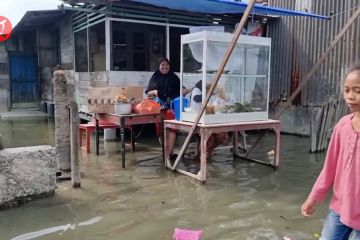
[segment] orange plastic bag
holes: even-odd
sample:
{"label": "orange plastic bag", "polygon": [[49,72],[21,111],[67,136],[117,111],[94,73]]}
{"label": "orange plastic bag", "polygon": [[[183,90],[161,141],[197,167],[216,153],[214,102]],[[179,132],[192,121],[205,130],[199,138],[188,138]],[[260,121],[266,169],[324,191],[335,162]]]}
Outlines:
{"label": "orange plastic bag", "polygon": [[133,108],[133,112],[137,114],[145,114],[156,113],[160,113],[160,107],[161,107],[159,103],[155,102],[154,100],[148,99],[144,99],[139,102],[141,103],[136,104]]}

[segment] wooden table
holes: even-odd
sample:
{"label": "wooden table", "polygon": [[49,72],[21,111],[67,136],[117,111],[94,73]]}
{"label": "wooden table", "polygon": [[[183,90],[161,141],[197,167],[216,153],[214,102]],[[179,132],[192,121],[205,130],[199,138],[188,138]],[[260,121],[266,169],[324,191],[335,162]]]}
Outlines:
{"label": "wooden table", "polygon": [[[198,124],[197,132],[200,136],[200,151],[201,149],[200,158],[200,171],[196,174],[177,168],[175,170],[179,172],[199,180],[202,182],[206,182],[207,164],[207,148],[206,144],[212,133],[224,133],[233,132],[233,155],[247,160],[277,168],[279,165],[280,137],[280,121],[276,120],[267,120],[265,121],[241,122],[221,124]],[[275,156],[273,163],[265,162],[260,160],[248,158],[247,156],[243,156],[239,153],[238,148],[238,132],[249,130],[259,130],[262,129],[273,129],[275,133],[275,148],[274,152]],[[170,130],[178,130],[188,132],[191,130],[193,123],[189,122],[172,120],[164,120],[165,138],[165,150],[167,144],[166,140],[166,136]],[[165,159],[165,166],[168,168],[172,168],[173,166],[169,159]],[[165,152],[165,156],[169,156],[169,153]]]}
{"label": "wooden table", "polygon": [[[121,145],[121,151],[122,165],[125,169],[125,128],[130,126],[143,124],[154,123],[159,123],[162,125],[161,129],[163,129],[164,116],[163,113],[138,114],[131,114],[125,115],[105,113],[95,113],[96,129],[96,154],[99,155],[99,124],[98,126],[99,121],[104,121],[116,124],[118,124],[120,129]],[[135,147],[132,134],[131,135],[131,141],[132,151]],[[161,144],[162,149],[163,161],[164,159],[164,140]],[[163,132],[162,137],[163,139]]]}

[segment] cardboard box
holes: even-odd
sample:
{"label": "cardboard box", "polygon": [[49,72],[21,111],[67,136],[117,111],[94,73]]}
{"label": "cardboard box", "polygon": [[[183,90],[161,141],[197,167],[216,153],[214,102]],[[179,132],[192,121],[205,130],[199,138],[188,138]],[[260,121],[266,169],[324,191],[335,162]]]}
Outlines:
{"label": "cardboard box", "polygon": [[116,96],[121,94],[126,96],[129,100],[133,98],[139,100],[143,98],[144,88],[139,86],[128,86],[124,87],[116,87],[94,88],[90,88],[88,98],[88,111],[92,113],[115,113],[115,107],[114,105]]}

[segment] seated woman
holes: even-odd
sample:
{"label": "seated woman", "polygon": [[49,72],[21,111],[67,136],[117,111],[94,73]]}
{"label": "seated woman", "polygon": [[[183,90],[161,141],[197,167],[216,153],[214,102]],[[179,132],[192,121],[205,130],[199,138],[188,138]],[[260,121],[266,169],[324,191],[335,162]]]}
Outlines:
{"label": "seated woman", "polygon": [[[200,110],[202,103],[202,79],[195,84],[195,85],[191,93],[191,97],[190,106],[193,109]],[[213,133],[210,137],[207,142],[207,156],[210,156],[213,150],[218,146],[225,143],[227,139],[227,134],[225,133]],[[213,106],[211,105],[215,102],[213,101],[217,98],[211,97],[208,104],[208,105],[213,107],[207,108],[207,113],[209,113],[209,110],[214,111]],[[198,143],[197,150],[197,154],[195,159],[199,159],[200,157],[200,140]],[[210,84],[207,84],[206,89],[210,88]],[[222,92],[220,95],[224,95]],[[220,98],[222,97],[224,96],[220,96]]]}
{"label": "seated woman", "polygon": [[[176,74],[170,70],[170,63],[168,59],[162,56],[159,60],[159,66],[152,76],[150,80],[147,88],[145,92],[149,97],[157,97],[161,105],[166,107],[162,107],[162,111],[164,114],[164,120],[172,120],[176,118],[174,112],[167,107],[171,101],[180,96],[180,80]],[[168,152],[172,154],[176,138],[176,132],[172,132],[168,135],[167,144]],[[159,137],[159,141],[161,141],[161,124],[157,124],[157,136]],[[186,94],[188,92],[184,87],[182,91]]]}

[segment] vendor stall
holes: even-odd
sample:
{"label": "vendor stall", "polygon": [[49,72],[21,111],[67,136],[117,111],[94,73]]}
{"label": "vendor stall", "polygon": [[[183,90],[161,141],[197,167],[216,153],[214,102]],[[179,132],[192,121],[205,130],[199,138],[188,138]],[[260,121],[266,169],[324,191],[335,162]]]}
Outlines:
{"label": "vendor stall", "polygon": [[[233,40],[233,35],[229,33],[209,31],[204,31],[183,35],[181,39],[181,86],[193,86],[191,94],[185,98],[190,99],[190,105],[184,103],[188,102],[180,93],[180,121],[165,121],[165,135],[174,130],[182,130],[190,134],[197,133],[200,137],[200,170],[195,174],[176,167],[184,151],[184,145],[174,164],[167,158],[165,166],[202,181],[206,181],[206,169],[208,154],[208,142],[213,134],[225,134],[232,133],[233,139],[233,152],[234,156],[245,158],[252,161],[277,168],[279,164],[280,130],[280,121],[268,119],[270,68],[270,60],[271,38],[240,36],[238,40]],[[272,129],[275,133],[275,147],[272,151],[275,155],[275,161],[273,162],[252,159],[248,158],[249,152],[241,155],[238,150],[237,135],[239,131],[244,132],[248,130],[259,130],[261,129]],[[222,57],[227,53],[231,41],[235,46],[226,65],[220,66]],[[189,135],[184,144],[188,143]],[[217,71],[222,71],[220,76]],[[169,157],[169,152],[164,154]],[[204,111],[203,115],[198,114]]]}
{"label": "vendor stall", "polygon": [[[268,104],[270,73],[270,58],[271,38],[247,36],[241,35],[231,56],[222,74],[216,89],[208,104],[206,113],[201,117],[200,122],[206,124],[266,120],[268,119]],[[181,39],[181,51],[182,55],[181,68],[181,85],[197,87],[200,91],[197,92],[200,96],[201,101],[196,101],[192,95],[188,96],[191,101],[190,107],[184,107],[181,116],[180,120],[194,122],[201,105],[205,100],[207,92],[202,90],[208,88],[215,75],[221,60],[227,49],[233,34],[222,32],[203,31],[195,33],[183,35]],[[201,81],[202,86],[196,86]]]}

